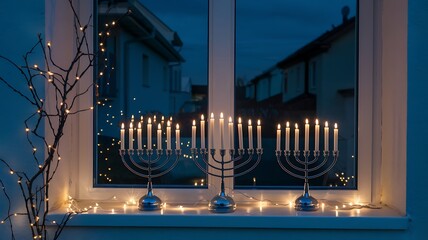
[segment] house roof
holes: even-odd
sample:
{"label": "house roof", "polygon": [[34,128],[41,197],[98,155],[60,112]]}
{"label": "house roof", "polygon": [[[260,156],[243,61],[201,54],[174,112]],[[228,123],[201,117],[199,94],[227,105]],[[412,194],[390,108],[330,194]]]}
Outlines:
{"label": "house roof", "polygon": [[328,50],[330,47],[332,42],[346,33],[354,29],[355,27],[355,17],[352,17],[341,24],[326,32],[307,44],[302,47],[279,62],[272,67],[268,69],[261,74],[253,78],[250,82],[255,83],[271,75],[272,71],[277,68],[286,68],[293,65],[306,59],[317,55]]}
{"label": "house roof", "polygon": [[181,47],[183,44],[178,34],[170,28],[148,9],[137,0],[116,0],[113,4],[101,1],[99,4],[99,10],[100,18],[115,19],[119,19],[119,24],[128,32],[134,35],[137,40],[143,42],[151,47],[162,55],[171,62],[184,62],[184,59],[176,49],[176,47]]}
{"label": "house roof", "polygon": [[287,57],[276,64],[277,67],[281,68],[285,68],[291,65],[293,65],[303,60],[317,55],[328,50],[330,47],[332,42],[346,33],[354,29],[355,29],[355,17],[352,17],[341,24],[326,32],[314,40],[310,42]]}

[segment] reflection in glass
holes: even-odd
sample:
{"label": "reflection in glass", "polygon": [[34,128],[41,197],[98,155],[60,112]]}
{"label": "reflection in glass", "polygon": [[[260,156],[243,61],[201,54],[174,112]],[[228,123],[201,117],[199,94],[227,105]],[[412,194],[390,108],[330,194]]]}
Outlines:
{"label": "reflection in glass", "polygon": [[[340,128],[339,143],[340,156],[336,165],[327,175],[311,181],[311,185],[344,188],[356,188],[356,147],[356,115],[355,111],[356,99],[356,29],[355,18],[356,0],[326,1],[318,1],[272,0],[268,1],[236,0],[236,114],[243,117],[260,118],[264,120],[264,129],[271,129],[264,132],[263,139],[264,153],[262,162],[251,174],[235,179],[235,187],[250,188],[254,187],[267,188],[302,186],[302,181],[284,173],[277,164],[274,150],[276,143],[276,130],[278,123],[284,127],[287,120],[293,127],[296,122],[302,127],[308,117],[312,125],[310,136],[314,135],[313,128],[316,117],[321,121],[337,122]],[[300,136],[300,147],[303,147],[303,136]],[[313,151],[314,140],[309,143]],[[294,146],[294,139],[291,139],[291,146]],[[322,147],[323,140],[319,139]]]}
{"label": "reflection in glass", "polygon": [[[166,121],[171,119],[173,127],[177,122],[181,125],[190,124],[192,119],[206,112],[207,68],[208,2],[187,0],[183,1],[166,0],[158,1],[149,0],[131,1],[118,1],[98,0],[98,26],[99,36],[98,49],[104,53],[98,64],[98,72],[100,76],[95,95],[97,105],[96,118],[96,158],[95,165],[96,173],[95,186],[127,186],[132,185],[144,187],[145,180],[134,175],[124,167],[119,157],[120,139],[119,135],[121,122],[128,126],[131,121],[135,121],[134,133],[140,120],[146,122],[150,117],[156,127],[161,123],[164,140],[166,133]],[[187,153],[190,152],[190,132],[183,128],[181,138],[181,147],[184,153],[175,169],[163,177],[154,180],[154,185],[193,187],[206,187],[206,176],[195,166]],[[147,147],[146,132],[143,132],[143,148]],[[157,148],[156,134],[153,134],[153,148]]]}

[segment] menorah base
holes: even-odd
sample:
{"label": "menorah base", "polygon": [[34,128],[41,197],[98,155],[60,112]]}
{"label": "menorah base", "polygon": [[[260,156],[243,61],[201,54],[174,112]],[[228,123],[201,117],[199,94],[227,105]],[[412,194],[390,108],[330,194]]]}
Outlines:
{"label": "menorah base", "polygon": [[295,200],[295,210],[302,211],[315,211],[319,209],[319,204],[317,200],[318,199],[316,199],[308,194],[309,193],[306,193],[304,194]]}
{"label": "menorah base", "polygon": [[221,193],[212,198],[209,204],[209,209],[211,212],[218,213],[230,213],[235,211],[236,209],[236,205],[234,201],[231,197]]}
{"label": "menorah base", "polygon": [[160,210],[162,207],[162,202],[160,198],[154,195],[148,194],[149,195],[145,195],[139,199],[139,203],[138,207],[140,211],[149,211]]}

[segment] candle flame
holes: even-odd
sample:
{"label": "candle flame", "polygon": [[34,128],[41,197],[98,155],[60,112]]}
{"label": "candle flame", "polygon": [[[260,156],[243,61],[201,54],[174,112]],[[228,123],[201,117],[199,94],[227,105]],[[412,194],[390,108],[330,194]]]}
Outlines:
{"label": "candle flame", "polygon": [[261,123],[259,119],[257,122],[258,127],[259,126],[260,126]]}
{"label": "candle flame", "polygon": [[134,128],[133,127],[133,123],[131,122],[129,126],[130,129]]}
{"label": "candle flame", "polygon": [[289,128],[290,124],[287,120],[286,125],[286,127]]}
{"label": "candle flame", "polygon": [[248,125],[251,126],[251,120],[252,119],[248,120]]}
{"label": "candle flame", "polygon": [[220,119],[223,119],[224,118],[223,113],[222,111],[220,114]]}
{"label": "candle flame", "polygon": [[319,126],[319,120],[317,118],[315,122],[317,126],[318,124]]}
{"label": "candle flame", "polygon": [[140,116],[140,121],[143,122],[143,116]]}
{"label": "candle flame", "polygon": [[138,125],[138,129],[141,129],[141,122],[139,122]]}
{"label": "candle flame", "polygon": [[229,117],[229,123],[232,123],[232,119],[233,118]]}
{"label": "candle flame", "polygon": [[241,124],[242,122],[242,120],[240,116],[238,119],[238,123]]}
{"label": "candle flame", "polygon": [[296,122],[295,127],[297,130],[298,128],[298,124]]}
{"label": "candle flame", "polygon": [[325,122],[325,127],[328,127],[328,121]]}
{"label": "candle flame", "polygon": [[210,115],[211,119],[214,119],[214,113],[211,113],[211,117]]}
{"label": "candle flame", "polygon": [[204,115],[202,113],[201,118],[201,120],[204,121]]}
{"label": "candle flame", "polygon": [[176,127],[176,129],[179,130],[179,124],[177,122]]}
{"label": "candle flame", "polygon": [[192,125],[195,126],[196,125],[196,121],[194,120],[193,119]]}
{"label": "candle flame", "polygon": [[159,122],[158,126],[158,130],[161,130],[161,124]]}
{"label": "candle flame", "polygon": [[126,128],[125,127],[124,123],[122,123],[121,126],[122,129]]}
{"label": "candle flame", "polygon": [[337,123],[335,123],[334,126],[335,129],[339,128],[338,127]]}
{"label": "candle flame", "polygon": [[167,127],[170,127],[171,123],[168,119],[167,123]]}
{"label": "candle flame", "polygon": [[148,119],[148,124],[151,124],[152,120],[151,122],[151,118]]}
{"label": "candle flame", "polygon": [[279,130],[281,129],[281,125],[279,123],[277,126],[278,131]]}

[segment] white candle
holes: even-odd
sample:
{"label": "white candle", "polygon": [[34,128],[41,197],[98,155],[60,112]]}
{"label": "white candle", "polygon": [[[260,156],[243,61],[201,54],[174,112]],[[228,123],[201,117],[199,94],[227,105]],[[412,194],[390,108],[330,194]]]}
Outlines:
{"label": "white candle", "polygon": [[120,149],[123,150],[125,149],[125,139],[124,141],[125,135],[125,131],[124,127],[125,129],[124,123],[121,124],[120,137]]}
{"label": "white candle", "polygon": [[310,128],[309,123],[308,118],[307,120],[306,118],[305,127],[305,146],[304,151],[309,151],[309,126]]}
{"label": "white candle", "polygon": [[152,149],[152,125],[151,118],[148,119],[147,130],[147,148],[148,150]]}
{"label": "white candle", "polygon": [[257,143],[258,143],[257,147],[258,149],[262,149],[261,132],[261,123],[259,119],[257,122]]}
{"label": "white candle", "polygon": [[197,121],[193,120],[192,125],[192,148],[196,148],[196,122]]}
{"label": "white candle", "polygon": [[332,150],[337,151],[338,151],[338,127],[336,122],[334,125],[334,149]]}
{"label": "white candle", "polygon": [[298,125],[296,122],[295,127],[295,151],[299,151],[299,132]]}
{"label": "white candle", "polygon": [[219,125],[220,123],[220,149],[224,149],[224,117],[222,111],[220,114]]}
{"label": "white candle", "polygon": [[290,126],[289,122],[286,122],[286,129],[285,144],[285,150],[288,151],[290,150]]}
{"label": "white candle", "polygon": [[204,116],[202,113],[201,118],[201,124],[200,122],[201,128],[201,149],[205,149],[205,123]]}
{"label": "white candle", "polygon": [[141,122],[139,122],[138,125],[137,134],[137,138],[138,150],[141,150],[142,148],[142,133]]}
{"label": "white candle", "polygon": [[129,145],[128,149],[132,150],[133,148],[133,124],[131,121],[129,128]]}
{"label": "white candle", "polygon": [[160,122],[158,125],[157,134],[157,146],[158,144],[157,148],[158,150],[162,149],[162,130]]}
{"label": "white candle", "polygon": [[253,140],[252,127],[251,118],[248,122],[248,137],[249,145],[249,149],[253,149]]}
{"label": "white candle", "polygon": [[179,124],[176,124],[176,148],[177,150],[180,149],[180,133]]}
{"label": "white candle", "polygon": [[327,151],[329,150],[329,130],[328,123],[326,120],[325,124],[324,133],[324,150]]}
{"label": "white candle", "polygon": [[167,133],[166,131],[167,139],[167,150],[171,150],[171,123],[168,119],[167,124]]}
{"label": "white candle", "polygon": [[213,149],[214,143],[214,115],[212,112],[210,118],[209,135],[210,141],[209,143],[210,149]]}
{"label": "white candle", "polygon": [[229,117],[228,129],[229,131],[229,145],[230,149],[234,149],[234,139],[233,124],[232,119],[233,118]]}
{"label": "white candle", "polygon": [[243,149],[243,137],[242,122],[241,118],[239,116],[238,121],[238,137],[239,145],[239,149]]}
{"label": "white candle", "polygon": [[318,119],[316,119],[315,124],[315,151],[319,151],[319,132],[320,128],[319,127],[319,123]]}
{"label": "white candle", "polygon": [[279,123],[277,127],[277,131],[276,146],[276,151],[280,151],[280,147],[281,143],[280,144],[281,140],[280,141],[281,133],[281,127]]}

